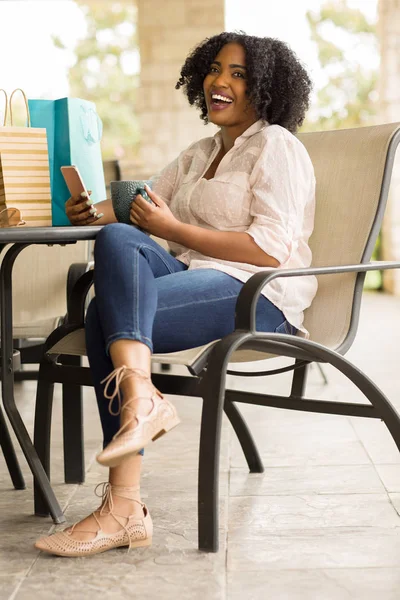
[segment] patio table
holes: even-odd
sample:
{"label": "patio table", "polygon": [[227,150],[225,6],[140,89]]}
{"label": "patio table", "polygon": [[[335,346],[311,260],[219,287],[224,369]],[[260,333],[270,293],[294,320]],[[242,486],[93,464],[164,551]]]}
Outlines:
{"label": "patio table", "polygon": [[[65,518],[52,489],[48,478],[15,403],[14,392],[13,349],[13,318],[12,295],[12,271],[15,260],[22,250],[28,246],[38,244],[51,246],[73,244],[79,241],[95,240],[97,233],[101,230],[102,226],[70,226],[68,227],[13,227],[0,229],[0,253],[4,251],[5,247],[11,244],[3,258],[0,269],[0,302],[1,364],[1,382],[3,406],[33,475],[40,489],[48,494],[51,499],[50,513],[55,523],[64,523]],[[15,489],[23,489],[25,485],[8,430],[2,414],[0,412],[0,438],[4,455],[14,484]]]}

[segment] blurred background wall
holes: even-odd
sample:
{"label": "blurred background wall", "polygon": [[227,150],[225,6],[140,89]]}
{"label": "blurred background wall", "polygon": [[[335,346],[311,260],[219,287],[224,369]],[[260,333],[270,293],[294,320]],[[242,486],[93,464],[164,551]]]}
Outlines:
{"label": "blurred background wall", "polygon": [[141,133],[140,154],[144,170],[157,171],[175,158],[178,153],[193,141],[210,134],[211,127],[206,129],[193,108],[189,106],[183,94],[175,89],[182,64],[189,50],[195,43],[224,30],[225,14],[224,0],[169,0],[165,3],[158,0],[137,0],[138,14],[138,41],[140,52],[140,93],[137,99],[136,109],[139,120]]}

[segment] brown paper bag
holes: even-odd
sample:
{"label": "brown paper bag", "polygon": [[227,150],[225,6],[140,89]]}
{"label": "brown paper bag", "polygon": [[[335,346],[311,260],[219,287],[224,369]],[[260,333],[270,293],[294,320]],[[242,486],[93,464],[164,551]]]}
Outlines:
{"label": "brown paper bag", "polygon": [[[0,126],[0,211],[12,208],[18,209],[27,227],[52,226],[50,176],[46,128],[30,128],[30,118],[28,105],[26,97],[22,90],[16,89],[11,95],[9,103],[10,113],[10,126],[6,126],[7,112],[7,99],[3,127]],[[28,127],[14,127],[12,119],[12,98],[16,91],[21,91],[25,101],[28,118]]]}

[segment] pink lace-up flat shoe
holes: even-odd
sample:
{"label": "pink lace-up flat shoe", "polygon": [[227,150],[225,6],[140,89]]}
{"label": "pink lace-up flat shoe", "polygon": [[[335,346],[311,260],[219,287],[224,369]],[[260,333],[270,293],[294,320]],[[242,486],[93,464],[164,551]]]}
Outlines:
{"label": "pink lace-up flat shoe", "polygon": [[[70,528],[39,539],[35,544],[35,548],[49,554],[65,557],[79,557],[88,556],[104,552],[112,549],[122,547],[134,548],[152,545],[153,524],[147,507],[133,497],[139,488],[124,488],[120,486],[114,486],[108,484],[103,484],[102,503],[100,509],[92,514],[99,527],[97,532],[85,532],[88,533],[95,533],[93,539],[84,541],[75,539],[73,535],[76,524]],[[143,510],[143,517],[127,516],[120,515],[114,512],[113,494],[138,502]],[[113,533],[104,533],[98,517],[110,515],[121,525],[121,529]],[[79,533],[85,531],[79,529]]]}
{"label": "pink lace-up flat shoe", "polygon": [[[134,414],[131,406],[138,397],[130,399],[122,405],[119,387],[121,382],[127,377],[138,377],[144,380],[151,382],[150,378],[144,371],[123,366],[116,369],[100,383],[105,383],[104,395],[109,401],[109,414],[117,415],[126,410],[130,410],[133,415],[120,429],[107,446],[97,457],[97,461],[103,466],[112,467],[119,465],[124,459],[137,453],[152,441],[154,441],[181,423],[175,408],[155,387],[151,399],[153,407],[147,416]],[[112,394],[108,393],[109,384],[115,380],[115,390]],[[113,413],[112,404],[116,398],[119,404],[118,411]],[[128,427],[136,420],[137,424],[134,428]]]}

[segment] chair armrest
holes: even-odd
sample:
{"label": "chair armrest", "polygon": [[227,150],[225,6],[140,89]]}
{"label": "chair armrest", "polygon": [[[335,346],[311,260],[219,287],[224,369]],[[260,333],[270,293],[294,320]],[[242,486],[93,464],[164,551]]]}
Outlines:
{"label": "chair armrest", "polygon": [[319,275],[327,275],[348,273],[355,272],[359,273],[376,270],[384,270],[400,268],[400,262],[392,261],[374,261],[369,263],[350,265],[338,265],[323,267],[314,267],[295,269],[270,269],[254,274],[243,286],[237,300],[235,314],[235,330],[255,331],[256,319],[256,307],[262,288],[273,280],[279,277],[289,277]]}
{"label": "chair armrest", "polygon": [[86,297],[93,283],[94,271],[93,269],[87,271],[76,280],[67,298],[67,312],[66,321],[69,325],[74,324],[78,326],[84,326],[85,308],[85,303]]}

